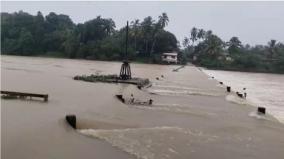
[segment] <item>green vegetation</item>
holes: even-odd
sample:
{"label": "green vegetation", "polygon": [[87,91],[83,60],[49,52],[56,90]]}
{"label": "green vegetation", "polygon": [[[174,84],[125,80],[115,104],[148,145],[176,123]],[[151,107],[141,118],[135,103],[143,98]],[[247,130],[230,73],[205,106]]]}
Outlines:
{"label": "green vegetation", "polygon": [[126,80],[122,80],[118,75],[101,75],[97,74],[97,75],[92,74],[90,75],[78,75],[73,78],[75,80],[80,80],[88,82],[97,82],[114,83],[125,83],[137,85],[137,86],[142,87],[149,85],[150,83],[149,79],[134,77],[130,79]]}
{"label": "green vegetation", "polygon": [[82,80],[90,82],[110,82],[117,81],[119,78],[119,76],[115,75],[94,75],[92,74],[89,76],[84,75],[80,76],[76,76],[75,75],[74,80]]}
{"label": "green vegetation", "polygon": [[233,37],[227,42],[225,42],[216,35],[214,35],[212,31],[206,31],[202,29],[192,28],[191,32],[189,37],[185,37],[183,44],[184,47],[183,52],[184,56],[194,64],[212,69],[234,70],[237,71],[262,72],[284,73],[284,44],[273,40],[269,41],[267,45],[263,46],[264,45],[249,46],[248,44],[244,46],[241,42],[238,37]]}
{"label": "green vegetation", "polygon": [[[119,30],[115,30],[115,22],[111,19],[103,18],[99,16],[82,24],[74,24],[70,18],[66,15],[53,13],[53,11],[44,17],[41,12],[38,12],[36,16],[31,15],[22,11],[10,14],[8,13],[1,13],[1,50],[2,54],[30,56],[48,56],[70,58],[75,58],[101,60],[122,60],[124,55],[125,47],[125,27]],[[132,21],[129,29],[129,59],[141,62],[160,63],[161,61],[160,55],[164,52],[174,51],[178,51],[176,36],[164,29],[170,20],[165,12],[161,14],[156,21],[150,16],[146,17],[141,23],[139,20]]]}
{"label": "green vegetation", "polygon": [[[145,63],[161,63],[161,53],[166,52],[178,52],[179,61],[183,64],[189,61],[197,65],[213,69],[219,69],[245,71],[284,73],[284,44],[273,40],[269,41],[267,45],[261,45],[251,46],[242,44],[238,37],[233,37],[227,42],[225,42],[210,30],[208,31],[202,29],[192,28],[190,36],[185,38],[182,43],[184,47],[181,51],[178,42],[174,34],[164,29],[170,21],[166,13],[162,13],[155,21],[150,15],[141,21],[137,19],[131,21],[129,31],[129,37],[128,58],[133,61]],[[34,16],[21,11],[10,14],[8,13],[1,13],[1,53],[11,55],[34,56],[48,56],[66,58],[74,58],[100,60],[120,60],[124,59],[125,45],[125,27],[118,30],[115,29],[115,23],[112,19],[99,16],[84,23],[76,24],[66,15],[51,12],[45,17],[39,12]]]}

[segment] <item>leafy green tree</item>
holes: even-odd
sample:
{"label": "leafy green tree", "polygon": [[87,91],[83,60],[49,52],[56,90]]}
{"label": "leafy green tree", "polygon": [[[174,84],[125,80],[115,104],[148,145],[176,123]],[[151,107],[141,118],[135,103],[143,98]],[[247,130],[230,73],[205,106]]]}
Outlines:
{"label": "leafy green tree", "polygon": [[136,53],[137,50],[137,37],[139,32],[140,22],[139,24],[139,19],[135,19],[135,20],[131,22],[132,27],[133,31],[131,32],[134,37],[134,49]]}
{"label": "leafy green tree", "polygon": [[215,56],[213,57],[217,57],[221,52],[222,54],[224,46],[224,42],[217,36],[216,35],[212,35],[210,36],[205,40],[206,48],[205,48],[207,53],[210,55]]}
{"label": "leafy green tree", "polygon": [[36,16],[34,18],[33,32],[35,44],[34,48],[35,47],[36,54],[42,53],[43,52],[42,48],[45,46],[43,46],[43,42],[45,31],[45,22],[44,17],[41,12],[38,12]]}
{"label": "leafy green tree", "polygon": [[233,54],[240,53],[242,47],[243,47],[240,40],[239,41],[238,37],[232,37],[229,41],[228,43],[227,41],[228,50],[230,54]]}
{"label": "leafy green tree", "polygon": [[69,30],[66,34],[66,38],[65,36],[66,39],[62,44],[61,48],[63,48],[63,51],[66,57],[71,58],[76,58],[76,52],[78,51],[79,45],[80,44],[79,39],[74,32],[74,31]]}
{"label": "leafy green tree", "polygon": [[142,30],[143,34],[142,32],[144,44],[145,49],[144,50],[145,53],[150,55],[149,49],[149,45],[153,32],[154,28],[153,30],[153,25],[154,21],[151,16],[147,16],[149,17],[144,18],[144,20],[141,24]]}
{"label": "leafy green tree", "polygon": [[33,47],[35,43],[32,35],[31,32],[27,31],[26,29],[22,29],[20,35],[18,42],[20,45],[20,55],[33,55],[34,52]]}
{"label": "leafy green tree", "polygon": [[80,29],[78,29],[80,35],[83,43],[87,43],[89,41],[98,41],[102,40],[108,36],[109,36],[114,32],[115,24],[113,20],[111,19],[105,19],[100,17],[102,16],[96,16],[98,17],[92,20],[91,20],[79,25]]}
{"label": "leafy green tree", "polygon": [[46,19],[46,26],[47,32],[52,32],[57,30],[61,30],[72,29],[76,26],[74,24],[72,21],[69,16],[61,14],[57,15],[56,13],[52,12],[50,13],[45,17]]}
{"label": "leafy green tree", "polygon": [[156,44],[157,36],[158,33],[161,32],[168,23],[169,21],[169,19],[166,13],[162,13],[162,14],[163,15],[159,16],[159,20],[158,21],[154,26],[153,37],[151,49],[151,54],[153,54],[155,45]]}
{"label": "leafy green tree", "polygon": [[178,51],[177,43],[177,39],[176,39],[175,35],[167,31],[161,30],[163,31],[160,31],[157,35],[156,40],[156,44],[154,49],[156,54],[160,54],[165,52]]}

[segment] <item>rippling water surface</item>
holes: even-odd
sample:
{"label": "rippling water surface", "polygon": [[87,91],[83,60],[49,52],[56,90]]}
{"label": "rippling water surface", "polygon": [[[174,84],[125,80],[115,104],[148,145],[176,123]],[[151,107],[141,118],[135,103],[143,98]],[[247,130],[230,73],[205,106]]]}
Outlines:
{"label": "rippling water surface", "polygon": [[231,86],[234,91],[242,92],[245,87],[248,95],[247,98],[253,105],[258,106],[267,107],[267,112],[271,114],[275,117],[281,122],[284,123],[284,75],[275,74],[261,73],[234,72],[230,71],[226,71],[206,70],[205,68],[204,72],[210,76],[214,76],[217,80],[221,81],[226,85]]}
{"label": "rippling water surface", "polygon": [[[259,117],[255,112],[255,107],[245,106],[251,102],[268,108],[268,112],[283,121],[283,105],[284,91],[283,83],[284,79],[283,75],[243,73],[205,70],[207,74],[213,75],[219,80],[232,87],[236,91],[246,87],[249,102],[226,92],[225,87],[205,74],[199,69],[193,66],[187,66],[176,72],[172,70],[180,66],[169,65],[131,64],[132,76],[149,78],[152,83],[152,87],[139,90],[135,85],[95,83],[72,80],[75,75],[104,74],[115,74],[119,73],[121,62],[112,62],[43,58],[8,56],[1,56],[1,89],[6,90],[49,94],[49,102],[38,100],[1,100],[2,108],[2,134],[3,158],[21,159],[38,158],[42,159],[59,158],[77,159],[82,157],[86,159],[101,158],[133,159],[137,158],[153,159],[224,158],[253,158],[264,159],[272,157],[282,159],[284,155],[283,149],[284,139],[282,125],[268,117]],[[129,99],[132,93],[135,99],[143,102],[153,98],[153,105],[149,106],[145,105],[125,104],[115,98],[115,94],[120,94]],[[66,114],[76,114],[78,130],[74,132],[64,120]]]}

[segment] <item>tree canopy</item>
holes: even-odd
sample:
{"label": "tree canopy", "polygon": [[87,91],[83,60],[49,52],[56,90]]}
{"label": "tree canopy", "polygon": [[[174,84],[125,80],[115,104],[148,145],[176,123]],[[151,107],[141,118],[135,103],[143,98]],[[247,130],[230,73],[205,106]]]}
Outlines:
{"label": "tree canopy", "polygon": [[[201,29],[194,27],[190,30],[188,35],[182,42],[183,48],[181,49],[175,35],[165,29],[170,20],[166,13],[163,13],[155,19],[149,15],[141,20],[135,19],[130,22],[129,31],[129,36],[128,55],[130,60],[153,63],[161,63],[161,54],[164,52],[178,52],[179,61],[183,63],[190,61],[194,64],[210,68],[234,70],[284,73],[284,44],[273,39],[268,41],[267,45],[259,45],[251,46],[247,44],[243,44],[237,36],[233,36],[229,41],[224,41],[210,30]],[[45,16],[39,11],[35,16],[22,11],[12,13],[1,13],[1,54],[28,56],[48,56],[70,58],[75,58],[101,60],[122,60],[125,53],[125,49],[126,27],[117,29],[114,21],[110,18],[105,18],[98,16],[90,20],[83,23],[75,24],[69,16],[52,12]]]}
{"label": "tree canopy", "polygon": [[[1,49],[3,54],[33,56],[52,56],[72,58],[78,58],[102,60],[121,60],[123,57],[125,49],[125,28],[117,29],[114,21],[110,18],[104,18],[99,16],[83,23],[75,24],[68,15],[58,14],[51,12],[44,17],[40,11],[34,16],[22,11],[21,11],[10,14],[8,13],[1,13]],[[132,21],[129,30],[129,55],[132,60],[144,59],[144,62],[161,62],[153,59],[163,52],[174,51],[178,51],[177,43],[178,42],[174,34],[164,29],[170,21],[166,13],[162,13],[155,21],[151,16],[145,17],[140,23],[140,20],[136,19]]]}
{"label": "tree canopy", "polygon": [[244,71],[263,72],[267,72],[284,73],[284,47],[283,43],[272,40],[269,41],[266,46],[262,45],[251,46],[247,44],[244,46],[237,36],[233,36],[230,40],[226,42],[221,39],[210,30],[206,31],[202,29],[198,29],[194,27],[190,32],[190,36],[184,38],[183,43],[184,48],[182,52],[187,59],[197,65],[203,66],[209,68],[218,69],[233,70]]}

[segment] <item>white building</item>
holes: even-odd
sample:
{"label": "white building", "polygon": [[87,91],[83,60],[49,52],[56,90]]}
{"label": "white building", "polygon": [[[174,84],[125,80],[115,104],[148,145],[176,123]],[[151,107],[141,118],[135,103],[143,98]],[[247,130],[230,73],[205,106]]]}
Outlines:
{"label": "white building", "polygon": [[177,58],[178,54],[175,52],[171,52],[173,53],[163,53],[162,56],[162,60],[163,62],[172,63],[177,63],[178,62]]}

